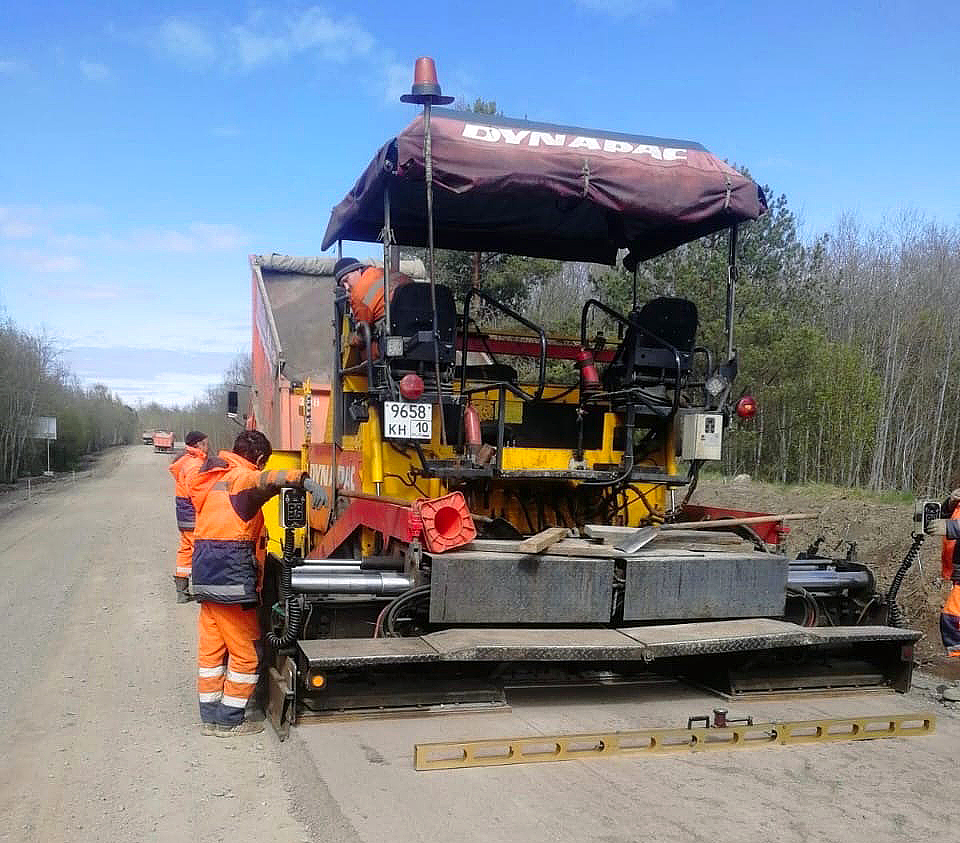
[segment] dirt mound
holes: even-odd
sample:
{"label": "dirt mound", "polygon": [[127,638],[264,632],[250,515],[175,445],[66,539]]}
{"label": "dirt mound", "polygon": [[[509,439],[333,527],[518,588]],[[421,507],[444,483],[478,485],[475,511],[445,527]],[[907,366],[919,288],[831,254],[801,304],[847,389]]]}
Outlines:
{"label": "dirt mound", "polygon": [[[880,591],[885,592],[911,544],[913,501],[823,485],[786,486],[757,482],[738,477],[735,481],[714,476],[704,476],[691,500],[694,504],[769,513],[817,513],[816,520],[791,522],[785,545],[786,552],[791,556],[803,551],[821,535],[820,554],[833,557],[846,557],[851,543],[855,543],[856,560],[873,569]],[[921,549],[921,569],[911,568],[901,588],[898,601],[903,610],[907,625],[924,633],[917,649],[918,660],[925,668],[953,678],[960,678],[960,666],[948,662],[943,653],[939,632],[939,611],[951,585],[940,578],[940,540],[928,538]]]}

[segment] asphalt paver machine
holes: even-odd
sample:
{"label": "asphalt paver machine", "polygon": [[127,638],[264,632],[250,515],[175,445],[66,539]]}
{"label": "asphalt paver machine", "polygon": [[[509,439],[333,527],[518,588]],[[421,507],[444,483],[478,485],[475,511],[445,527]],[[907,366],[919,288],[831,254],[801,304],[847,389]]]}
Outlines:
{"label": "asphalt paver machine", "polygon": [[[692,676],[725,694],[876,685],[907,689],[917,632],[889,626],[869,569],[853,562],[782,555],[783,521],[775,516],[690,506],[685,496],[704,461],[720,459],[724,429],[735,414],[731,388],[737,370],[733,325],[738,227],[765,213],[765,196],[753,181],[693,142],[553,125],[435,108],[437,92],[427,83],[423,115],[384,145],[331,216],[322,246],[326,250],[347,240],[383,244],[382,265],[420,276],[401,286],[393,271],[384,273],[385,314],[380,324],[358,324],[332,277],[333,259],[254,258],[254,369],[261,382],[249,421],[262,426],[281,374],[294,410],[284,416],[286,448],[277,458],[307,468],[325,493],[303,502],[290,490],[268,514],[271,550],[264,593],[270,657],[270,712],[280,732],[299,716],[392,709],[498,704],[509,682],[561,681],[657,672]],[[476,284],[459,300],[434,270],[434,248],[626,266],[628,270],[683,243],[726,230],[730,237],[725,349],[708,349],[699,344],[697,303],[663,295],[620,312],[601,296],[582,301],[579,337],[556,337]],[[400,247],[425,248],[425,260],[399,266]]]}

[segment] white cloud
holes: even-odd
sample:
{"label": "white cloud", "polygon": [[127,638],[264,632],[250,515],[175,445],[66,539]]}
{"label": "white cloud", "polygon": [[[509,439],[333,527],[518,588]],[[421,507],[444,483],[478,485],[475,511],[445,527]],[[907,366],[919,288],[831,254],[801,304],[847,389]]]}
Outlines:
{"label": "white cloud", "polygon": [[80,60],[79,65],[82,74],[88,79],[92,81],[101,81],[107,78],[110,74],[109,68],[105,65],[96,61]]}
{"label": "white cloud", "polygon": [[129,252],[133,251],[187,253],[192,254],[242,249],[247,241],[243,233],[236,225],[197,222],[178,227],[153,226],[137,228],[123,233],[101,233],[90,235],[67,234],[52,236],[49,240],[50,245],[63,250],[114,252]]}
{"label": "white cloud", "polygon": [[183,229],[151,228],[134,231],[127,243],[136,248],[151,251],[167,251],[179,253],[197,253],[211,251],[232,251],[242,248],[245,241],[239,229],[235,225],[225,224],[192,223]]}
{"label": "white cloud", "polygon": [[81,282],[59,283],[56,288],[51,288],[41,291],[48,298],[54,297],[58,299],[68,299],[84,302],[98,302],[114,300],[123,300],[133,292],[137,292],[136,288],[124,287],[118,284],[110,284]]}
{"label": "white cloud", "polygon": [[218,63],[226,69],[249,71],[273,62],[285,61],[297,56],[310,55],[324,62],[342,63],[349,59],[371,55],[376,45],[374,37],[355,19],[348,17],[334,17],[319,6],[312,6],[297,12],[285,14],[274,12],[252,12],[244,21],[227,25],[201,24],[178,18],[168,18],[148,36],[153,48],[179,61],[197,64]]}
{"label": "white cloud", "polygon": [[385,68],[385,102],[392,104],[397,103],[401,95],[409,93],[413,77],[413,66],[409,64],[403,64],[399,62],[390,62]]}
{"label": "white cloud", "polygon": [[154,34],[154,41],[157,48],[177,60],[192,63],[207,63],[215,58],[217,50],[214,40],[202,27],[178,18],[168,18],[159,26]]}
{"label": "white cloud", "polygon": [[674,5],[673,0],[576,0],[577,5],[586,10],[598,12],[618,18],[647,15],[672,9]]}
{"label": "white cloud", "polygon": [[22,209],[15,209],[7,207],[0,207],[0,239],[9,240],[21,240],[33,238],[38,230],[37,225],[29,219],[27,213]]}
{"label": "white cloud", "polygon": [[83,263],[80,258],[72,255],[51,254],[38,250],[22,250],[10,254],[10,258],[16,263],[29,271],[37,273],[72,273],[83,269]]}
{"label": "white cloud", "polygon": [[230,27],[230,40],[242,68],[249,69],[273,60],[285,60],[302,53],[314,53],[321,61],[342,62],[350,58],[370,54],[375,44],[374,38],[357,22],[349,18],[339,19],[332,17],[319,7],[314,6],[295,14],[278,18],[261,14],[251,16],[245,24]]}

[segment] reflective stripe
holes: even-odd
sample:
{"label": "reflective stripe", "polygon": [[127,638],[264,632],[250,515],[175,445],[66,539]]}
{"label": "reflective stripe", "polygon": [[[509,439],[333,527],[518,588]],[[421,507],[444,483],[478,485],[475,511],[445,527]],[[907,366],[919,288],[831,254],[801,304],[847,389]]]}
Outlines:
{"label": "reflective stripe", "polygon": [[197,590],[206,595],[221,596],[227,597],[232,596],[244,596],[246,592],[245,586],[241,584],[236,585],[207,585],[197,586]]}
{"label": "reflective stripe", "polygon": [[217,691],[213,692],[200,692],[198,695],[200,703],[213,703],[220,702],[223,697],[222,691]]}
{"label": "reflective stripe", "polygon": [[176,569],[177,576],[188,577],[191,573],[191,568],[178,566]]}
{"label": "reflective stripe", "polygon": [[227,695],[223,695],[220,701],[223,706],[234,708],[240,708],[242,709],[246,707],[248,700]]}
{"label": "reflective stripe", "polygon": [[215,678],[223,675],[226,670],[224,664],[216,667],[198,667],[198,676],[202,678]]}
{"label": "reflective stripe", "polygon": [[193,531],[195,528],[195,520],[178,520],[178,528],[182,531]]}
{"label": "reflective stripe", "polygon": [[259,673],[241,673],[228,669],[226,675],[227,680],[241,684],[257,684],[259,677]]}
{"label": "reflective stripe", "polygon": [[216,481],[210,489],[215,490],[229,491],[229,484],[225,481]]}
{"label": "reflective stripe", "polygon": [[363,296],[361,301],[369,308],[375,300],[378,294],[382,294],[382,278],[381,280],[381,285],[375,284],[372,285]]}

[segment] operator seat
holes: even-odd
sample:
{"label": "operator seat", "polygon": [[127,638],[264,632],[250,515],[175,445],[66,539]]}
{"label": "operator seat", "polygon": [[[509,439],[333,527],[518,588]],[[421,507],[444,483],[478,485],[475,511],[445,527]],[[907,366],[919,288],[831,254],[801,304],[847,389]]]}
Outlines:
{"label": "operator seat", "polygon": [[[614,357],[603,373],[603,386],[608,391],[614,391],[633,383],[657,383],[682,377],[692,370],[694,346],[699,325],[697,307],[687,299],[672,297],[658,297],[647,302],[639,312],[635,311],[630,316],[631,324]],[[674,348],[679,355],[680,360],[679,373]]]}
{"label": "operator seat", "polygon": [[[412,282],[398,288],[392,297],[390,311],[390,335],[404,337],[404,360],[434,362],[433,339],[433,313],[429,283]],[[449,287],[436,283],[437,325],[440,339],[438,359],[441,364],[451,364],[455,358],[455,346],[456,307],[453,294]]]}

